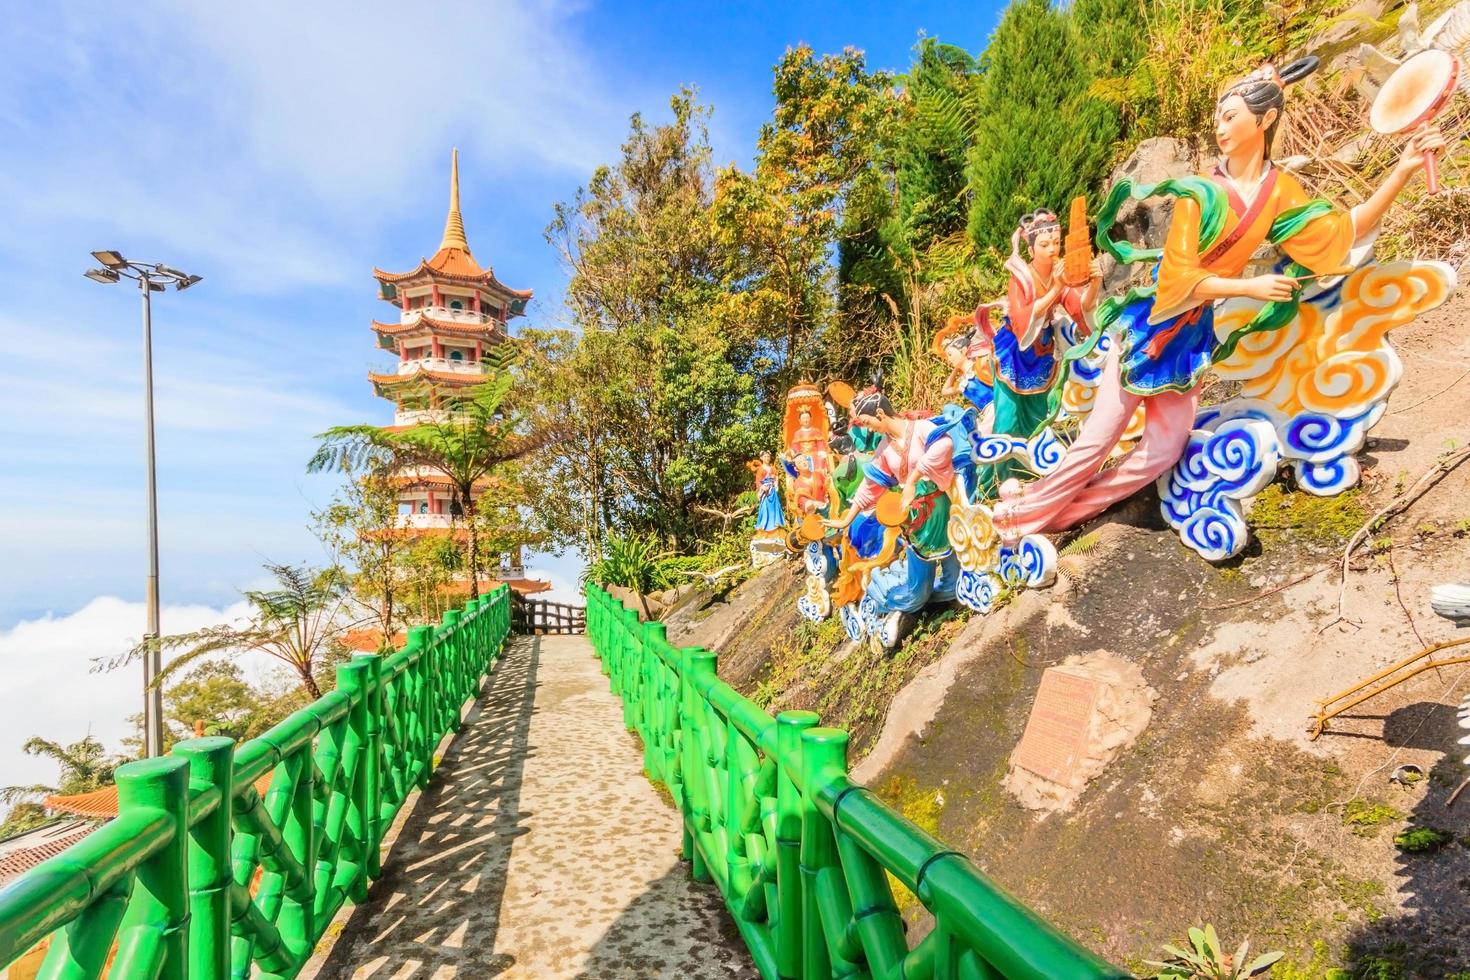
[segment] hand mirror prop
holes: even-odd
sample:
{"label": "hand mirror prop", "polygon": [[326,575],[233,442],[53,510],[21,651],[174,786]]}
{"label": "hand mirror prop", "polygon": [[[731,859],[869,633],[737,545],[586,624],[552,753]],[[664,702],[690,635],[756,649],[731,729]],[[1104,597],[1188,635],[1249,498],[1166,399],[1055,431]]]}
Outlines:
{"label": "hand mirror prop", "polygon": [[[1408,132],[1434,119],[1447,105],[1456,88],[1460,72],[1459,60],[1450,52],[1430,47],[1415,54],[1402,63],[1381,87],[1371,107],[1369,121],[1374,130],[1382,134],[1394,134]],[[1426,153],[1425,168],[1428,193],[1433,195],[1439,192],[1436,158],[1433,153]]]}

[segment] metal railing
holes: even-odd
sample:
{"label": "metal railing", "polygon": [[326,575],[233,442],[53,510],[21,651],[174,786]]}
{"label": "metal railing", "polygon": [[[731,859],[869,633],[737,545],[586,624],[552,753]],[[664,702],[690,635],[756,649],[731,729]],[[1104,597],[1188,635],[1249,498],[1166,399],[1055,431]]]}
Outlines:
{"label": "metal railing", "polygon": [[415,513],[398,514],[398,526],[402,528],[449,528],[454,526],[456,519],[453,515],[445,513]]}
{"label": "metal railing", "polygon": [[470,309],[456,309],[446,306],[425,305],[401,312],[401,323],[410,323],[424,315],[441,321],[461,323],[472,325],[492,325],[503,330],[500,321],[487,312],[477,313]]}
{"label": "metal railing", "polygon": [[[363,655],[337,668],[337,688],[260,736],[237,746],[228,738],[201,738],[177,744],[170,755],[126,764],[117,770],[120,815],[83,840],[0,890],[0,969],[49,937],[51,942],[38,976],[49,978],[154,977],[218,980],[256,976],[294,978],[343,902],[364,900],[369,881],[378,876],[380,842],[411,790],[427,785],[440,739],[460,726],[461,709],[497,661],[511,622],[508,589],[502,587],[446,614],[440,627],[413,627],[403,648],[390,656]],[[253,786],[265,773],[274,773],[263,797]]]}
{"label": "metal railing", "polygon": [[429,370],[470,375],[486,374],[484,362],[472,359],[458,359],[430,356],[399,362],[397,373],[401,375],[408,375],[423,370]]}
{"label": "metal railing", "polygon": [[[669,645],[662,623],[639,623],[636,613],[591,583],[586,587],[589,637],[615,692],[624,700],[624,724],[641,735],[646,773],[667,787],[684,819],[683,852],[696,880],[716,882],[763,978],[815,980],[862,976],[882,978],[1077,980],[1128,976],[1065,936],[985,876],[973,863],[886,806],[846,773],[847,732],[820,726],[813,712],[787,711],[774,718],[716,677],[716,653]],[[935,927],[911,949],[889,884],[891,874],[933,914]]]}

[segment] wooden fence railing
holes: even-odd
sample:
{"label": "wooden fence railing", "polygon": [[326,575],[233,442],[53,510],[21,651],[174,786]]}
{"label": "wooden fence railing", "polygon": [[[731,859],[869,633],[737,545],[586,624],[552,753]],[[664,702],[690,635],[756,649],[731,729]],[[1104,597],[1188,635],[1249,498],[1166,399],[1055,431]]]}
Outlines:
{"label": "wooden fence railing", "polygon": [[586,633],[586,607],[570,604],[530,598],[516,594],[512,600],[511,628],[514,633],[521,635],[577,634]]}

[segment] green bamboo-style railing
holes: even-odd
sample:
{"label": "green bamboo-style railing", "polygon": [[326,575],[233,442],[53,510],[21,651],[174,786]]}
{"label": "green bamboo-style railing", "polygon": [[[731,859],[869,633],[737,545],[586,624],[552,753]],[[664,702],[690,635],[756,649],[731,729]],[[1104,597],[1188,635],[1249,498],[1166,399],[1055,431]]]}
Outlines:
{"label": "green bamboo-style railing", "polygon": [[[669,645],[662,623],[640,623],[636,613],[591,583],[586,588],[588,634],[614,692],[623,700],[625,725],[642,737],[646,773],[667,787],[683,816],[683,854],[697,880],[716,882],[761,974],[766,980],[852,978],[883,980],[1077,980],[1128,976],[1069,939],[981,873],[973,863],[898,814],[847,776],[847,732],[820,726],[813,712],[787,711],[773,718],[717,677],[715,653]],[[934,916],[934,929],[910,949],[888,876],[899,880]]]}
{"label": "green bamboo-style railing", "polygon": [[[228,738],[200,738],[178,744],[168,756],[130,763],[118,769],[119,817],[0,891],[0,969],[49,936],[51,943],[40,970],[42,980],[91,980],[100,976],[115,949],[110,978],[294,978],[343,902],[364,900],[369,881],[379,876],[380,842],[410,792],[427,784],[434,767],[434,754],[443,736],[459,727],[462,708],[499,657],[511,621],[508,588],[501,587],[444,615],[441,626],[412,628],[402,649],[388,656],[359,656],[338,668],[336,688],[257,738],[237,746]],[[263,798],[254,785],[266,773],[273,773]]]}

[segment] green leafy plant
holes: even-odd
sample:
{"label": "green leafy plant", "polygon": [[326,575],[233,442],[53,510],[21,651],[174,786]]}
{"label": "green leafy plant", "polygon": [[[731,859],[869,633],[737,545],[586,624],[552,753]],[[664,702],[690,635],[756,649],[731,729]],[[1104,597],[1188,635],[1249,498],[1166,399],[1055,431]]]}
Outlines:
{"label": "green leafy plant", "polygon": [[[453,406],[441,418],[405,428],[364,425],[336,426],[320,434],[318,448],[308,463],[308,472],[320,472],[338,468],[345,472],[384,472],[394,469],[414,467],[441,475],[450,483],[465,531],[465,554],[470,573],[469,591],[471,598],[479,596],[479,534],[484,530],[476,518],[482,492],[496,492],[494,476],[506,466],[539,450],[556,437],[553,424],[524,411],[511,399],[514,377],[504,370],[452,397],[427,386],[415,396],[426,399],[435,394]],[[495,359],[503,364],[512,356],[504,353]]]}
{"label": "green leafy plant", "polygon": [[1345,806],[1343,813],[1343,823],[1359,836],[1373,836],[1381,824],[1402,818],[1402,814],[1391,806],[1381,801],[1354,799]]}
{"label": "green leafy plant", "polygon": [[610,534],[603,542],[602,556],[588,566],[584,578],[600,585],[614,585],[644,594],[671,587],[670,571],[660,550],[658,540],[651,535],[632,535],[625,537]]}
{"label": "green leafy plant", "polygon": [[1249,941],[1243,941],[1233,955],[1225,954],[1213,926],[1207,923],[1203,928],[1191,928],[1187,931],[1192,949],[1186,950],[1170,945],[1162,947],[1169,959],[1162,961],[1147,961],[1149,965],[1161,968],[1154,977],[1175,980],[1240,980],[1265,974],[1285,954],[1280,951],[1268,952],[1248,961]]}
{"label": "green leafy plant", "polygon": [[[243,623],[218,624],[184,634],[161,637],[158,641],[163,649],[182,651],[165,665],[155,683],[168,682],[179,670],[215,653],[235,656],[245,652],[262,652],[288,665],[312,700],[322,695],[317,676],[319,670],[345,655],[340,636],[360,623],[347,617],[348,590],[335,570],[267,563],[264,567],[275,578],[278,588],[243,592],[251,613]],[[113,670],[134,662],[146,653],[146,640],[121,657],[108,662],[97,661],[94,670]]]}
{"label": "green leafy plant", "polygon": [[1430,827],[1413,826],[1406,828],[1394,836],[1394,843],[1399,849],[1409,853],[1426,853],[1436,851],[1454,838],[1452,834]]}

